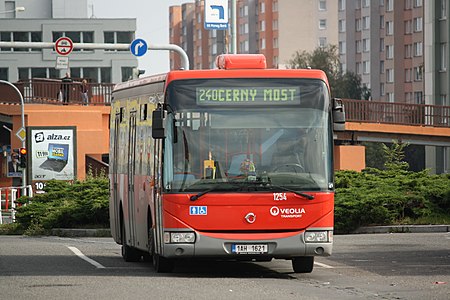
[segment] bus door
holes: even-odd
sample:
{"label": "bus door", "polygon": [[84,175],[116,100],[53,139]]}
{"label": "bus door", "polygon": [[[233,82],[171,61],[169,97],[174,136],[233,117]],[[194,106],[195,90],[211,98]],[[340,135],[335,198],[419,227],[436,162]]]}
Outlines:
{"label": "bus door", "polygon": [[163,236],[162,216],[163,212],[162,201],[162,145],[163,144],[162,139],[156,139],[154,145],[154,163],[153,176],[155,185],[154,186],[154,208],[155,224],[154,223],[155,232],[154,233],[155,245],[154,249],[157,254],[162,254]]}
{"label": "bus door", "polygon": [[130,114],[129,124],[128,145],[128,197],[127,201],[128,207],[128,223],[130,230],[130,234],[126,236],[128,237],[132,246],[134,246],[136,241],[136,216],[135,193],[134,189],[135,187],[135,162],[136,140],[136,111],[131,111]]}
{"label": "bus door", "polygon": [[121,118],[121,114],[119,112],[115,117],[115,125],[113,133],[113,152],[112,169],[112,183],[113,191],[112,195],[113,199],[112,200],[113,204],[112,206],[113,210],[113,214],[111,217],[114,222],[112,225],[111,231],[114,236],[113,236],[116,241],[120,239],[120,214],[119,210],[120,196],[118,184],[119,176],[118,172],[119,144],[120,144],[119,137],[119,126]]}

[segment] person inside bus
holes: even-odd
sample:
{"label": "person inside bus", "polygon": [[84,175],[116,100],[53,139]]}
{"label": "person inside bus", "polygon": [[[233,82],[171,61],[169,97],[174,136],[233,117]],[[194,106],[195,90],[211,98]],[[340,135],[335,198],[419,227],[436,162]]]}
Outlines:
{"label": "person inside bus", "polygon": [[290,139],[281,137],[277,140],[276,144],[276,148],[272,156],[272,160],[271,164],[274,171],[279,170],[292,170],[292,168],[300,169],[304,171],[304,165],[300,143],[301,141],[297,139]]}

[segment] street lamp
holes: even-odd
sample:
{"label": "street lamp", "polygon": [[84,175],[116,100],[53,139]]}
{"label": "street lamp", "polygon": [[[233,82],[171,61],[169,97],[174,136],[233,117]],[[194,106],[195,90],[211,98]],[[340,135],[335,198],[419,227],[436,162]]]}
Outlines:
{"label": "street lamp", "polygon": [[21,6],[17,7],[15,9],[4,11],[0,11],[0,14],[4,14],[14,12],[21,12],[25,11],[25,7]]}

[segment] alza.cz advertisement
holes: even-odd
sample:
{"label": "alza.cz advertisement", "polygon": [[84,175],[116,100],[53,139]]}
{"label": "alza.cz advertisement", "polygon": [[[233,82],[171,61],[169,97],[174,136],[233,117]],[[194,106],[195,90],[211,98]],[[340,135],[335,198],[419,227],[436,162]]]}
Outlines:
{"label": "alza.cz advertisement", "polygon": [[45,181],[54,179],[57,180],[74,180],[76,177],[76,127],[33,127],[29,129],[29,137],[31,140],[30,156],[31,174],[31,181]]}

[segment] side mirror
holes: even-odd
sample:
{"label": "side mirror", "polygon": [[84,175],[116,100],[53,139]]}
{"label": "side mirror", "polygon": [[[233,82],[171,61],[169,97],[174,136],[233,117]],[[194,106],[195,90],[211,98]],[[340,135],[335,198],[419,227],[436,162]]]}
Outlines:
{"label": "side mirror", "polygon": [[333,98],[332,116],[333,120],[333,130],[336,131],[345,131],[345,121],[346,123],[345,116],[345,111],[342,99],[337,98]]}
{"label": "side mirror", "polygon": [[155,139],[164,139],[166,136],[165,128],[167,112],[161,107],[158,107],[157,109],[152,112],[152,137]]}

